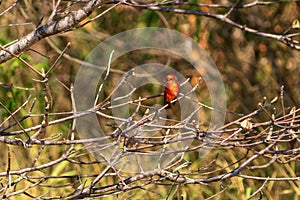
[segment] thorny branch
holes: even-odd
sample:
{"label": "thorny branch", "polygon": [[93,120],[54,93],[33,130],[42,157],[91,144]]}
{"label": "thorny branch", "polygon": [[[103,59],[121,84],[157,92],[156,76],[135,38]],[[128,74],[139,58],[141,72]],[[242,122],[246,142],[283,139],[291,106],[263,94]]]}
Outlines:
{"label": "thorny branch", "polygon": [[[52,199],[65,198],[75,199],[89,197],[104,197],[138,189],[147,190],[147,185],[167,184],[176,186],[186,184],[198,184],[205,185],[219,182],[227,185],[214,195],[220,195],[228,189],[230,185],[229,181],[234,178],[260,181],[260,186],[249,198],[255,197],[262,192],[271,181],[294,181],[299,185],[300,177],[294,173],[289,177],[276,176],[265,177],[253,172],[299,161],[300,150],[299,145],[300,108],[295,107],[289,108],[285,107],[282,87],[280,97],[269,101],[265,99],[259,105],[257,110],[243,116],[237,116],[235,120],[213,130],[208,130],[189,122],[189,116],[184,120],[164,125],[155,123],[155,116],[164,110],[165,106],[150,114],[146,112],[142,116],[138,114],[141,110],[145,101],[162,96],[162,94],[135,99],[118,105],[114,105],[114,108],[130,105],[136,106],[130,119],[118,117],[105,113],[112,108],[110,99],[116,87],[102,102],[97,94],[94,106],[84,111],[77,111],[72,86],[68,88],[73,109],[67,112],[51,113],[51,88],[47,87],[47,95],[45,99],[45,113],[31,113],[37,100],[30,97],[14,111],[10,111],[2,102],[1,105],[8,117],[3,120],[0,125],[0,143],[7,146],[7,162],[0,173],[1,183],[0,191],[3,199],[23,195],[33,198],[39,198]],[[38,25],[31,33],[8,45],[1,46],[0,61],[2,63],[14,57],[20,60],[27,67],[42,79],[36,83],[46,85],[49,77],[58,60],[62,57],[72,60],[72,57],[65,53],[70,44],[62,51],[55,46],[48,37],[60,33],[81,27],[101,17],[102,13],[91,19],[85,21],[89,15],[101,6],[112,5],[104,13],[108,12],[116,6],[123,5],[144,9],[188,15],[204,16],[218,20],[247,32],[279,41],[295,49],[300,49],[299,42],[296,38],[300,34],[278,34],[263,32],[233,21],[230,16],[235,9],[243,9],[258,6],[283,3],[287,1],[255,1],[251,3],[230,5],[216,4],[196,4],[178,1],[147,3],[132,1],[80,1],[85,5],[81,8],[71,12],[60,18],[56,17],[63,1],[59,1],[53,3],[53,10],[47,22]],[[124,172],[115,166],[122,159],[136,154],[151,155],[161,155],[154,149],[162,149],[164,154],[182,155],[166,165],[159,163],[157,169],[145,171],[139,163],[140,171],[134,174]],[[44,38],[60,55],[46,73],[41,72],[22,59],[19,54],[25,51]],[[106,136],[90,138],[79,138],[76,132],[76,122],[82,118],[93,114],[108,121],[117,121],[121,123],[122,127],[112,123],[106,123]],[[191,154],[205,149],[210,152],[208,162],[200,162],[196,160],[185,161],[182,154]],[[13,165],[16,159],[13,148],[21,148],[24,153],[29,155],[34,152],[33,159],[19,166]],[[51,197],[46,193],[39,196],[30,193],[32,188],[52,190],[64,189],[68,187],[72,189]],[[217,14],[213,12],[205,12],[193,9],[194,7],[223,8],[229,10],[224,14]],[[237,156],[237,160],[220,165],[223,151],[228,151]],[[79,170],[76,174],[51,173],[66,166]],[[84,166],[99,166],[99,173],[95,174],[79,171]],[[171,150],[164,147],[168,145],[176,145],[186,141],[194,141],[191,145]],[[64,123],[70,123],[67,136],[54,128]],[[151,136],[138,134],[144,128],[154,130],[159,134]],[[17,0],[5,10],[0,13],[0,17],[19,5]],[[107,158],[101,151],[114,146],[114,152]],[[110,72],[124,73],[116,69],[111,69],[109,64],[104,80],[105,82]],[[60,156],[43,158],[44,154],[51,154],[51,151],[57,151]],[[29,107],[27,114],[19,118],[16,117],[25,107]],[[202,109],[215,109],[199,102],[199,106],[195,111]],[[176,101],[180,98],[191,100],[187,93],[180,95]],[[102,157],[96,159],[92,156],[99,151]],[[272,112],[274,107],[281,107],[281,112]],[[103,90],[104,82],[100,84],[99,93]],[[22,90],[33,90],[30,88],[16,87]],[[65,180],[64,185],[54,180]],[[108,184],[103,179],[110,179],[112,183]],[[168,122],[175,122],[169,119],[162,119]],[[125,77],[117,87],[124,83]],[[182,133],[175,132],[182,129]],[[79,63],[83,61],[75,60]]]}

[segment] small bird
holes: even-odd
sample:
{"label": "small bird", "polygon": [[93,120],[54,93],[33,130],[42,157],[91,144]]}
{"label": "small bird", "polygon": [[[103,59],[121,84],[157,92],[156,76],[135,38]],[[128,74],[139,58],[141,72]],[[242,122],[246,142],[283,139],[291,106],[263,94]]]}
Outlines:
{"label": "small bird", "polygon": [[[169,104],[167,108],[170,108],[170,102],[175,99],[176,99],[179,93],[179,84],[177,78],[175,74],[168,74],[165,79],[166,83],[164,94],[164,104]],[[175,103],[174,101],[173,105]]]}

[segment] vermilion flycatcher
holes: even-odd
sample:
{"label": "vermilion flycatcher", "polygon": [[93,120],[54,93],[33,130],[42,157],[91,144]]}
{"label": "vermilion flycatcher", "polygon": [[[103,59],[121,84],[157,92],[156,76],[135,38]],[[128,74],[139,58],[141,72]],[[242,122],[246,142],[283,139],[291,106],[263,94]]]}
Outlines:
{"label": "vermilion flycatcher", "polygon": [[164,104],[169,104],[167,108],[171,107],[170,106],[170,102],[176,98],[178,98],[177,97],[179,93],[179,84],[177,78],[175,74],[168,74],[165,79],[166,83],[164,94]]}

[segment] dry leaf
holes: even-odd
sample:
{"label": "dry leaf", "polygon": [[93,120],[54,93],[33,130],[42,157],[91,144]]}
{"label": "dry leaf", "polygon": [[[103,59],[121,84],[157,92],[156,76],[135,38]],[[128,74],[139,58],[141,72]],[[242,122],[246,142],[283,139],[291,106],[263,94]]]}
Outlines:
{"label": "dry leaf", "polygon": [[251,118],[246,118],[248,119],[243,120],[240,125],[241,125],[242,128],[249,130],[251,130],[253,126],[252,125],[251,120],[250,122]]}
{"label": "dry leaf", "polygon": [[300,27],[300,23],[298,19],[297,19],[293,21],[292,26],[293,29],[299,29]]}

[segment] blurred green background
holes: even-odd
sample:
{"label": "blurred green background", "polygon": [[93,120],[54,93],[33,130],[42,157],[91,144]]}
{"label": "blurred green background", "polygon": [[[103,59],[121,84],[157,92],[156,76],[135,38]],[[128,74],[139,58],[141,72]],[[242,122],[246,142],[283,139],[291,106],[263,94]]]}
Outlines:
{"label": "blurred green background", "polygon": [[[180,32],[192,38],[207,51],[216,64],[221,74],[226,88],[227,102],[227,110],[233,112],[247,114],[258,108],[258,104],[265,96],[269,100],[279,95],[281,86],[284,85],[284,98],[286,108],[299,105],[300,101],[300,67],[300,52],[284,45],[279,42],[242,31],[220,21],[202,16],[184,15],[140,9],[127,6],[118,6],[97,20],[81,28],[56,35],[40,41],[20,56],[37,69],[47,71],[58,57],[59,53],[56,48],[63,50],[69,41],[71,45],[67,51],[65,57],[61,58],[49,77],[49,82],[54,105],[50,112],[58,112],[71,111],[71,104],[70,93],[63,85],[69,86],[74,82],[80,63],[101,41],[123,31],[139,27],[160,27],[169,28]],[[215,199],[244,199],[261,186],[262,182],[235,177],[222,183],[218,182],[207,185],[151,185],[145,186],[150,192],[145,190],[131,191],[110,198],[128,198],[137,199],[147,195],[151,199],[160,199],[165,198],[170,190],[174,193],[174,199],[203,199],[217,193],[231,181],[229,189]],[[15,110],[31,95],[38,99],[32,113],[43,113],[45,108],[44,96],[48,95],[41,84],[32,80],[40,78],[16,59],[12,59],[0,65],[0,100],[11,112]],[[233,10],[229,18],[236,22],[264,32],[281,34],[290,28],[294,20],[299,18],[299,2],[288,2]],[[21,1],[14,9],[0,17],[0,44],[5,45],[31,32],[40,19],[44,17],[43,24],[51,14],[52,6],[52,1],[30,1]],[[123,73],[135,66],[155,60],[167,63],[167,56],[161,55],[143,55],[139,52],[133,52],[112,65],[113,69],[119,70],[112,73],[104,91],[106,95],[111,91]],[[299,182],[285,181],[287,182],[270,182],[264,190],[264,199],[296,199],[300,197]],[[218,150],[203,158],[198,158],[198,154],[190,153],[186,155],[187,159],[193,161],[191,169],[196,169],[210,162],[218,152],[219,156],[216,166],[220,168],[236,161],[244,154],[244,149],[239,151],[225,151]],[[62,162],[52,168],[45,169],[40,175],[60,175],[97,174],[106,166],[98,163],[91,165],[71,165],[67,162]],[[37,154],[40,147],[34,146],[29,150],[21,147],[11,146],[12,156],[12,169],[21,169],[28,166]],[[275,164],[271,167],[260,171],[256,171],[253,175],[290,177],[295,175],[295,162],[285,165]],[[172,58],[170,65],[180,72],[194,84],[200,75],[181,58]],[[50,146],[45,148],[38,164],[45,163],[57,158],[64,151],[65,147],[54,148]],[[60,138],[69,137],[71,122],[65,122],[56,126],[52,126],[47,129],[47,136],[60,134]],[[209,104],[209,94],[203,81],[196,92],[200,102]],[[136,96],[150,96],[154,93],[163,92],[162,88],[155,86],[148,86],[144,89],[137,91]],[[7,145],[0,142],[0,147],[2,154],[0,168],[2,172],[6,170],[7,158]],[[208,12],[221,13],[226,13],[229,9],[222,8],[192,7],[192,9]],[[41,123],[43,117],[33,117],[21,123],[25,128]],[[57,195],[71,191],[75,186],[67,186],[63,189],[50,190],[48,195]],[[68,1],[62,1],[61,12],[75,10],[80,7],[80,3],[67,7]],[[73,183],[73,179],[51,179],[44,184],[64,184]],[[34,188],[29,191],[37,196],[49,190],[45,188]],[[27,114],[30,104],[14,115],[19,118]],[[79,158],[85,161],[93,161],[94,157],[86,152]],[[88,18],[95,17],[110,6],[109,4],[102,7]],[[1,12],[14,1],[4,1],[0,7]],[[1,108],[1,122],[10,115]],[[115,180],[109,176],[102,184],[112,184]],[[228,115],[226,119],[228,123],[237,118],[237,115]],[[220,3],[219,1],[204,0],[200,2],[192,0],[196,3]],[[202,114],[205,122],[208,111],[204,110]],[[52,116],[51,120],[56,119],[62,116]],[[237,3],[224,0],[222,3]],[[289,32],[298,32],[298,29],[293,29]],[[82,178],[81,182],[92,180]],[[7,125],[13,121],[10,120],[3,125]],[[246,3],[252,1],[240,1]],[[160,98],[158,102],[163,103]]]}

